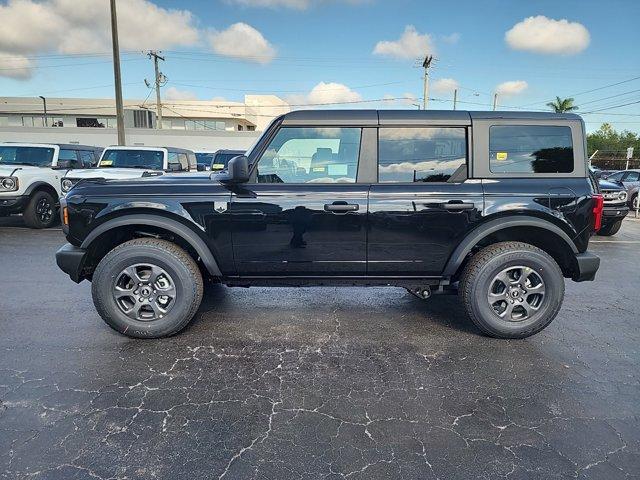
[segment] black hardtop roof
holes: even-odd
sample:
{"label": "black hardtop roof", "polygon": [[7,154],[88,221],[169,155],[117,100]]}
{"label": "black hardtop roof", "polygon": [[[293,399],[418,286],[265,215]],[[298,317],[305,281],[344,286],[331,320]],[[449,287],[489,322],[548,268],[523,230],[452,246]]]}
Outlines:
{"label": "black hardtop roof", "polygon": [[160,146],[144,145],[127,145],[123,146],[119,145],[110,145],[104,149],[116,147],[122,149],[129,149],[133,150],[140,149],[165,149],[169,152],[178,153],[194,153],[193,150],[175,147]]}
{"label": "black hardtop roof", "polygon": [[74,144],[69,144],[53,143],[53,145],[57,145],[62,149],[66,149],[87,150],[101,150],[105,149],[103,147],[86,145]]}
{"label": "black hardtop roof", "polygon": [[57,146],[61,149],[91,150],[103,150],[103,147],[87,145],[75,144],[66,143],[46,142],[0,142],[0,144],[17,144],[21,146],[32,145],[40,146],[43,145],[53,145]]}
{"label": "black hardtop roof", "polygon": [[505,111],[474,111],[452,110],[406,110],[299,110],[290,112],[281,116],[283,125],[322,125],[327,126],[350,125],[380,125],[434,123],[445,122],[449,124],[469,125],[475,119],[554,120],[582,120],[578,115],[570,113],[559,114],[551,112]]}

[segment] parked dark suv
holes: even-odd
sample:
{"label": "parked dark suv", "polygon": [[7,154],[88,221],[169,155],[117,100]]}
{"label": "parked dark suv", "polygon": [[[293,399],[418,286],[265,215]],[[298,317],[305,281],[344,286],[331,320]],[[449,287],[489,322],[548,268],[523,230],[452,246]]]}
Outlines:
{"label": "parked dark suv", "polygon": [[413,111],[360,111],[297,111],[276,118],[251,151],[230,161],[227,171],[217,175],[154,177],[123,181],[84,181],[69,192],[63,204],[63,227],[69,243],[57,252],[57,263],[74,281],[91,280],[93,300],[100,315],[113,329],[132,337],[163,337],[184,329],[196,312],[203,296],[203,277],[211,277],[229,286],[388,285],[405,287],[423,299],[434,293],[458,293],[472,321],[487,335],[504,338],[523,338],[540,331],[555,318],[563,302],[565,277],[577,281],[594,280],[600,259],[586,251],[591,234],[601,226],[603,199],[587,171],[583,122],[577,115],[513,112]]}

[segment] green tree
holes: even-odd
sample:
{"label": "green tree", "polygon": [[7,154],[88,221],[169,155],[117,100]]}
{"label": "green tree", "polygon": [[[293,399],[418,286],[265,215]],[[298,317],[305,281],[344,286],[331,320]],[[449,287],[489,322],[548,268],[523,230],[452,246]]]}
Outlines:
{"label": "green tree", "polygon": [[551,108],[557,113],[561,113],[573,111],[578,109],[578,107],[574,105],[574,98],[568,98],[562,99],[557,96],[555,101],[545,104]]}
{"label": "green tree", "polygon": [[603,123],[599,129],[587,135],[588,153],[590,155],[597,150],[604,152],[618,152],[618,157],[629,147],[634,147],[634,157],[637,157],[640,150],[640,135],[627,130],[618,133],[609,123]]}

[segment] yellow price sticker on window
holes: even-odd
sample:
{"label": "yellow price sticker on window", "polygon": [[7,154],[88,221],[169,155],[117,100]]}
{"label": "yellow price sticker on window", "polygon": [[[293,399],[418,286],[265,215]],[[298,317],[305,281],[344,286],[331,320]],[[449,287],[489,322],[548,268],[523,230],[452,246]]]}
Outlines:
{"label": "yellow price sticker on window", "polygon": [[109,166],[113,165],[113,161],[111,160],[102,160],[99,165],[100,166]]}
{"label": "yellow price sticker on window", "polygon": [[507,152],[497,152],[496,155],[496,160],[501,161],[507,160],[508,156]]}

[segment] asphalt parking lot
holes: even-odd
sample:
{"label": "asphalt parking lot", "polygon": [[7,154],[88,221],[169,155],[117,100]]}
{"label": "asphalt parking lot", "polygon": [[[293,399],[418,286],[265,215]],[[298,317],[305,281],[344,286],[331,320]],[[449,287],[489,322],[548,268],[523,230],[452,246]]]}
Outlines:
{"label": "asphalt parking lot", "polygon": [[88,282],[76,286],[55,265],[53,253],[65,241],[60,230],[34,231],[21,228],[20,218],[0,221],[0,477],[10,479],[159,479],[420,478],[461,479],[640,478],[640,262],[640,220],[628,220],[615,238],[596,237],[591,249],[603,258],[596,283],[568,283],[566,301],[557,320],[541,334],[523,341],[494,340],[479,335],[467,322],[455,297],[439,297],[424,303],[398,288],[232,289],[213,285],[194,323],[183,333],[170,339],[146,341],[128,339],[110,330],[94,312]]}

